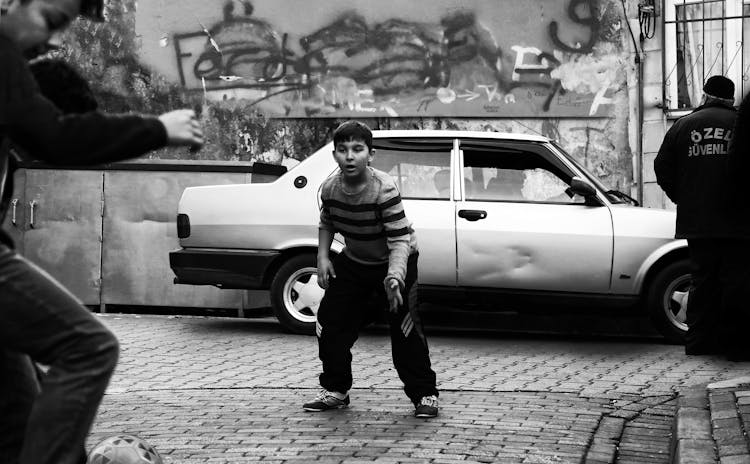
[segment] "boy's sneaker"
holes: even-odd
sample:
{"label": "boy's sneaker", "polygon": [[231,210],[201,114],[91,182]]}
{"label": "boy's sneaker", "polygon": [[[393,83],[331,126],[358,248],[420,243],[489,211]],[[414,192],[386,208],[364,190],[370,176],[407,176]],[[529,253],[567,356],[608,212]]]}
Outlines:
{"label": "boy's sneaker", "polygon": [[414,415],[418,418],[435,418],[438,414],[438,400],[435,395],[431,395],[422,397],[416,407]]}
{"label": "boy's sneaker", "polygon": [[314,400],[303,405],[303,410],[314,412],[319,412],[332,409],[338,409],[347,407],[350,403],[349,394],[345,395],[337,392],[333,392],[325,390],[321,390],[320,392]]}

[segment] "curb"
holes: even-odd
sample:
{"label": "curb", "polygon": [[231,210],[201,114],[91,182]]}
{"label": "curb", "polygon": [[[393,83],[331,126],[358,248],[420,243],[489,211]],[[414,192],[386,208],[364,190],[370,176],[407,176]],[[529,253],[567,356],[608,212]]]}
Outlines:
{"label": "curb", "polygon": [[747,433],[750,429],[750,376],[692,387],[680,392],[673,424],[670,448],[670,464],[750,464],[750,440]]}

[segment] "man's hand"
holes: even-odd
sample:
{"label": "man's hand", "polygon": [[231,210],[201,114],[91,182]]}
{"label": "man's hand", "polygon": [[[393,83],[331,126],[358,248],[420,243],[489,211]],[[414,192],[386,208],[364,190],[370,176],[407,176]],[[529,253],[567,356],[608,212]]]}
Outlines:
{"label": "man's hand", "polygon": [[203,143],[203,131],[194,111],[190,109],[180,109],[159,115],[159,119],[165,127],[167,134],[168,144],[174,146],[182,146],[187,145],[193,147],[200,147]]}
{"label": "man's hand", "polygon": [[389,304],[388,311],[395,313],[399,310],[398,309],[403,303],[403,299],[400,291],[400,287],[397,279],[392,278],[385,281],[385,288],[387,299]]}
{"label": "man's hand", "polygon": [[332,262],[327,258],[318,258],[317,267],[317,281],[319,286],[324,289],[328,288],[330,282],[330,278],[336,279],[335,271]]}

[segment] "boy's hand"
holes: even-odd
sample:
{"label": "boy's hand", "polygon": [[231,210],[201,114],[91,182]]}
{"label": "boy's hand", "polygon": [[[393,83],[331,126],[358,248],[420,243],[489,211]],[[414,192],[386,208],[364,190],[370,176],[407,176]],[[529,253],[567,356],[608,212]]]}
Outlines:
{"label": "boy's hand", "polygon": [[329,278],[336,278],[335,271],[332,263],[330,259],[324,258],[319,258],[317,265],[317,281],[319,286],[324,289],[327,289],[329,285]]}
{"label": "boy's hand", "polygon": [[164,126],[167,132],[168,144],[174,146],[182,146],[187,145],[193,147],[200,147],[203,143],[203,134],[200,123],[197,119],[194,111],[190,109],[181,109],[162,114],[158,118]]}
{"label": "boy's hand", "polygon": [[392,277],[391,279],[387,280],[385,284],[385,289],[389,305],[388,310],[391,312],[396,313],[398,309],[403,303],[403,299],[400,291],[400,287],[398,281]]}

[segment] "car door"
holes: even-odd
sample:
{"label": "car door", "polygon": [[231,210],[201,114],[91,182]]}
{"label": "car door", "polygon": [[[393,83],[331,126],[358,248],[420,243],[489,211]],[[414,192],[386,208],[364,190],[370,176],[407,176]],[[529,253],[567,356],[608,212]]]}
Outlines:
{"label": "car door", "polygon": [[454,140],[450,138],[386,138],[373,140],[375,151],[372,163],[374,168],[387,172],[395,179],[402,197],[406,214],[415,229],[420,254],[419,261],[419,283],[429,285],[456,286],[456,251],[454,246],[456,239],[455,205],[451,198],[450,187],[450,172]]}
{"label": "car door", "polygon": [[491,140],[461,140],[458,162],[462,172],[454,181],[462,184],[462,195],[457,204],[456,229],[458,274],[458,286],[539,291],[605,293],[609,291],[613,243],[612,223],[609,208],[603,204],[589,205],[583,197],[566,193],[574,171],[541,143]]}

